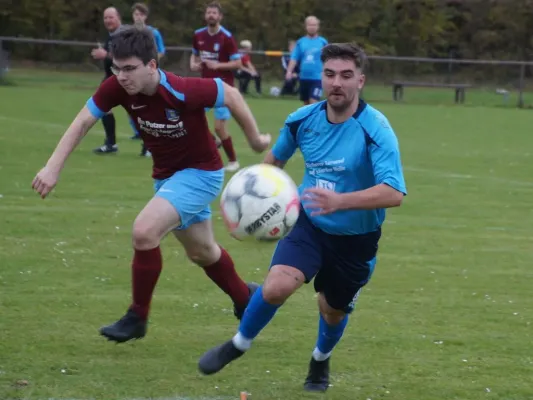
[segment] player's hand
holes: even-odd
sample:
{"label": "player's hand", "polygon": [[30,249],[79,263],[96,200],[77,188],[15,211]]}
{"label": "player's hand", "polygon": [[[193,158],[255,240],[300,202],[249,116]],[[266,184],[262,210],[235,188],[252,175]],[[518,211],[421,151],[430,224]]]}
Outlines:
{"label": "player's hand", "polygon": [[195,72],[197,72],[201,71],[202,67],[202,62],[195,62],[191,63],[191,70]]}
{"label": "player's hand", "polygon": [[46,166],[38,172],[34,179],[32,183],[32,188],[44,199],[53,189],[56,185],[58,181],[60,171],[56,169]]}
{"label": "player's hand", "polygon": [[293,74],[292,72],[287,72],[285,78],[286,81],[288,81],[292,80]]}
{"label": "player's hand", "polygon": [[205,60],[204,63],[207,68],[213,70],[217,70],[219,66],[219,64],[217,61],[211,60]]}
{"label": "player's hand", "polygon": [[91,54],[94,59],[101,60],[107,57],[107,52],[105,49],[101,48],[96,48],[91,51]]}
{"label": "player's hand", "polygon": [[253,143],[252,148],[255,152],[261,153],[266,150],[269,146],[272,140],[271,135],[267,133],[268,134],[260,134],[258,140]]}
{"label": "player's hand", "polygon": [[341,205],[341,195],[333,191],[322,188],[309,188],[304,191],[302,198],[303,206],[307,209],[312,210],[311,215],[312,216],[324,215],[333,213],[339,210]]}

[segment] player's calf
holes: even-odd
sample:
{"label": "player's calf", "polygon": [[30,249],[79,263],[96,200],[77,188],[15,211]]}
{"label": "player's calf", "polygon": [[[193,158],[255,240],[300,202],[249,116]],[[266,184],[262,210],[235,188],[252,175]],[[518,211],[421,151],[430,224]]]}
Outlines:
{"label": "player's calf", "polygon": [[335,347],[342,337],[348,322],[348,315],[353,309],[354,303],[358,295],[359,287],[352,291],[341,285],[337,285],[337,295],[331,295],[333,288],[328,287],[329,298],[324,292],[318,292],[318,304],[320,312],[317,340],[309,365],[308,373],[304,383],[304,389],[308,391],[323,392],[327,390],[329,386],[330,357]]}
{"label": "player's calf", "polygon": [[206,275],[222,290],[231,298],[234,304],[235,315],[240,319],[245,309],[254,290],[254,284],[247,284],[241,279],[236,270],[233,260],[226,250],[219,245],[215,240],[213,232],[211,219],[207,218],[199,222],[194,223],[182,230],[178,230],[174,231],[175,237],[180,241],[184,248],[189,259],[199,266],[203,268]]}
{"label": "player's calf", "polygon": [[133,228],[132,240],[134,249],[134,254],[132,262],[132,302],[126,314],[115,323],[101,328],[100,333],[109,339],[118,342],[124,342],[132,339],[144,337],[146,333],[146,326],[152,297],[162,269],[162,258],[159,246],[160,240],[167,232],[180,223],[179,215],[168,201],[162,198],[155,197],[148,203],[135,220]]}
{"label": "player's calf", "polygon": [[199,362],[199,370],[205,374],[214,374],[236,359],[242,356],[251,346],[252,342],[259,333],[271,321],[281,304],[305,282],[304,274],[296,268],[284,265],[275,265],[270,271],[263,286],[258,288],[253,295],[242,318],[237,334],[230,340],[204,353]]}

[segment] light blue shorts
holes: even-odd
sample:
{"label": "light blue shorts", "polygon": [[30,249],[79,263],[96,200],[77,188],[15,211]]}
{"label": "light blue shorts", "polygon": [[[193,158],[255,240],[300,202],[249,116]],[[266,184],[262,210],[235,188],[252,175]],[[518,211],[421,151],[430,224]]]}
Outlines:
{"label": "light blue shorts", "polygon": [[167,179],[154,181],[155,195],[165,199],[171,203],[180,216],[182,224],[175,229],[181,230],[185,229],[191,225],[211,218],[211,212],[210,205],[220,193],[223,187],[224,181],[224,169],[213,171],[209,171],[190,168],[179,171]]}
{"label": "light blue shorts", "polygon": [[[226,107],[219,107],[214,109],[214,113],[216,121],[217,120],[227,120],[231,118],[231,114],[228,108]],[[212,109],[206,107],[205,111],[208,112]]]}

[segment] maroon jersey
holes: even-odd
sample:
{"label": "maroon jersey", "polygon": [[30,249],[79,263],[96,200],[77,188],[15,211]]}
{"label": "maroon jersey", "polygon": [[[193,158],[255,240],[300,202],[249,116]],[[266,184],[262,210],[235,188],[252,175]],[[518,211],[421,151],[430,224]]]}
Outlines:
{"label": "maroon jersey", "polygon": [[104,81],[93,96],[87,101],[87,107],[96,118],[100,118],[116,106],[122,106],[134,122],[148,150],[152,153],[153,163],[153,179],[164,179],[183,169],[192,168],[204,170],[220,170],[223,164],[209,129],[204,108],[222,107],[224,103],[223,82],[219,79],[185,78],[177,76],[171,73],[160,70],[160,82],[156,93],[151,96],[140,94],[130,96],[119,84],[117,78],[113,76]]}
{"label": "maroon jersey", "polygon": [[[227,62],[238,59],[241,57],[234,39],[228,30],[221,26],[218,32],[213,35],[209,34],[207,27],[202,28],[195,31],[193,41],[193,53],[201,58],[202,61],[207,60],[212,60],[220,62]],[[202,65],[202,77],[207,78],[220,78],[228,84],[233,86],[234,78],[234,71],[230,70],[212,70]]]}

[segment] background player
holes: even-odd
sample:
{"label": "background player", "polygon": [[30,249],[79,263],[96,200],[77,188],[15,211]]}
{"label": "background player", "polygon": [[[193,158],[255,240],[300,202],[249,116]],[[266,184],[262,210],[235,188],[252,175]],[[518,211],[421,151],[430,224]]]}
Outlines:
{"label": "background player", "polygon": [[183,78],[158,69],[157,53],[152,33],[146,29],[131,28],[116,35],[111,44],[114,76],[104,82],[79,113],[60,141],[46,165],[35,177],[32,186],[44,199],[55,186],[68,157],[95,123],[115,106],[122,105],[135,122],[153,157],[153,179],[156,193],[136,218],[133,228],[133,248],[132,276],[133,301],[125,316],[115,323],[101,329],[101,334],[114,341],[121,342],[145,336],[148,314],[153,292],[162,269],[160,241],[171,230],[183,246],[189,259],[203,268],[208,277],[233,299],[236,317],[241,318],[252,290],[237,274],[230,256],[214,239],[209,205],[221,191],[224,180],[224,169],[219,153],[209,131],[205,111],[205,107],[228,106],[242,128],[251,147],[258,152],[264,151],[270,143],[270,135],[260,135],[255,120],[241,94],[234,88],[217,79]]}
{"label": "background player", "polygon": [[[147,5],[143,3],[135,3],[131,9],[132,14],[132,18],[136,27],[141,28],[146,27],[152,31],[156,44],[158,56],[158,61],[161,62],[161,60],[164,56],[166,51],[163,38],[159,30],[152,26],[146,25],[146,21],[148,17],[149,13],[149,9]],[[133,139],[140,139],[140,135],[135,126],[135,123],[130,119],[129,121],[134,133]],[[143,143],[140,155],[143,156],[151,156],[150,152],[147,150],[145,145]]]}
{"label": "background player", "polygon": [[[242,65],[236,43],[231,33],[220,25],[223,16],[221,5],[214,1],[206,7],[205,14],[206,27],[196,30],[193,39],[193,51],[190,61],[190,68],[194,71],[201,71],[202,77],[209,78],[218,77],[232,87],[234,83],[234,70],[238,70]],[[232,139],[227,129],[227,121],[232,115],[226,107],[217,107],[214,112],[215,116],[215,134],[220,138],[222,146],[228,158],[226,170],[232,172],[238,170],[240,166],[238,162]]]}
{"label": "background player", "polygon": [[298,89],[299,71],[299,67],[297,63],[294,66],[290,80],[286,80],[286,74],[288,66],[290,62],[292,52],[297,42],[293,40],[289,40],[288,45],[288,50],[289,54],[281,56],[281,61],[285,79],[281,91],[280,95],[293,95],[297,94]]}
{"label": "background player", "polygon": [[[95,48],[91,52],[92,58],[103,61],[105,75],[104,80],[113,75],[111,70],[112,58],[109,52],[110,43],[112,36],[121,26],[121,18],[117,9],[113,7],[109,7],[103,12],[104,25],[108,32],[108,35],[102,47]],[[94,152],[98,154],[109,154],[118,152],[118,147],[116,143],[116,123],[114,115],[111,112],[102,117],[102,125],[103,123],[106,138],[103,146],[94,149]]]}
{"label": "background player", "polygon": [[234,338],[204,354],[199,363],[200,370],[206,374],[215,373],[250,348],[252,341],[273,317],[279,307],[300,287],[314,278],[314,287],[317,292],[320,315],[317,343],[312,355],[304,388],[311,391],[325,391],[329,385],[329,363],[331,352],[342,336],[361,289],[369,280],[375,267],[377,250],[386,208],[400,205],[406,192],[397,139],[387,119],[378,111],[358,98],[365,81],[364,71],[366,57],[362,50],[352,44],[331,44],[323,49],[321,58],[324,63],[323,82],[327,100],[314,105],[301,108],[289,116],[272,151],[267,156],[264,162],[283,167],[298,147],[302,154],[306,168],[300,191],[305,207],[292,231],[278,243],[271,262],[271,268],[262,287],[255,292],[245,312],[238,331]]}
{"label": "background player", "polygon": [[285,80],[289,81],[293,79],[293,73],[296,65],[299,65],[300,73],[299,72],[300,86],[300,99],[306,104],[311,104],[321,100],[322,94],[322,85],[321,81],[322,69],[322,62],[320,57],[322,48],[329,42],[323,37],[318,35],[320,21],[314,16],[308,16],[305,21],[305,27],[308,34],[298,40],[291,54],[291,60],[286,70]]}

